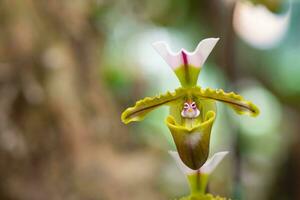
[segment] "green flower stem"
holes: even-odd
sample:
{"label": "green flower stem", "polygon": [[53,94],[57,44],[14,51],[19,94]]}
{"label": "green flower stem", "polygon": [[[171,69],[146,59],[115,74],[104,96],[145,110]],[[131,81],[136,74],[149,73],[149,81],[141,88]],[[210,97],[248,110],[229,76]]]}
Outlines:
{"label": "green flower stem", "polygon": [[193,174],[189,174],[187,175],[187,179],[189,184],[191,195],[193,195],[204,194],[207,185],[208,179],[208,175],[206,174],[201,174],[199,170],[198,173]]}

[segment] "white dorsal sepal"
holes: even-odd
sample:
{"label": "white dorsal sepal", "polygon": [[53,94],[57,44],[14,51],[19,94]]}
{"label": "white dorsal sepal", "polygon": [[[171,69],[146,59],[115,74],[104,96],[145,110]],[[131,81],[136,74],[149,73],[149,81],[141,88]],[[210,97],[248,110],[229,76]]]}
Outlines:
{"label": "white dorsal sepal", "polygon": [[[208,38],[199,42],[199,43],[196,48],[193,52],[189,52],[184,49],[182,49],[178,52],[174,52],[172,51],[167,43],[163,41],[153,42],[153,46],[155,49],[162,57],[170,67],[174,70],[183,65],[187,64],[198,68],[202,67],[210,53],[216,44],[218,42],[219,38]],[[186,64],[182,54],[186,54]]]}
{"label": "white dorsal sepal", "polygon": [[193,53],[189,55],[189,60],[190,64],[196,67],[202,67],[204,64],[209,55],[215,46],[219,39],[220,38],[208,38],[201,41],[200,41],[198,45]]}

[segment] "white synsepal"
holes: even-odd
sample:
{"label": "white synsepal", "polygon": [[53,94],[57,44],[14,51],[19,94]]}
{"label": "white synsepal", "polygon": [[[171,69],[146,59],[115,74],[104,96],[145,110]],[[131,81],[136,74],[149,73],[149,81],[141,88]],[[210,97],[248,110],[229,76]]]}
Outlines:
{"label": "white synsepal", "polygon": [[192,174],[197,172],[197,170],[195,170],[191,169],[184,164],[181,159],[178,153],[179,152],[173,151],[169,151],[169,154],[172,156],[180,170],[185,174],[187,175],[188,174]]}
{"label": "white synsepal", "polygon": [[177,151],[169,151],[169,154],[172,156],[180,170],[185,174],[187,175],[197,173],[200,169],[200,173],[205,174],[211,174],[216,167],[223,159],[228,153],[228,151],[225,151],[219,152],[215,154],[208,160],[205,163],[199,170],[195,170],[191,169],[184,164],[181,159]]}
{"label": "white synsepal", "polygon": [[210,159],[206,161],[204,165],[200,168],[200,172],[204,174],[211,174],[212,172],[223,159],[228,153],[228,151],[223,151],[221,152],[215,153]]}

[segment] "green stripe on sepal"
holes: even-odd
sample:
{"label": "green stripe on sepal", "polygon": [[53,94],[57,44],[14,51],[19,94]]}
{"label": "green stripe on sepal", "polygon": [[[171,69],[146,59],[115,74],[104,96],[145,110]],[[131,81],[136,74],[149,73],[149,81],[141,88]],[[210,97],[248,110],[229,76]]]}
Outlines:
{"label": "green stripe on sepal", "polygon": [[190,65],[183,65],[174,70],[174,71],[182,86],[183,87],[192,87],[196,85],[197,83],[198,77],[201,70],[201,67],[197,67],[197,68]]}
{"label": "green stripe on sepal", "polygon": [[211,130],[213,123],[215,119],[216,115],[214,111],[210,111],[206,113],[205,118],[203,122],[199,122],[191,127],[191,128],[178,124],[170,114],[165,121],[171,133],[181,160],[190,168],[196,170],[200,168],[206,161],[208,157],[209,153],[209,146]]}

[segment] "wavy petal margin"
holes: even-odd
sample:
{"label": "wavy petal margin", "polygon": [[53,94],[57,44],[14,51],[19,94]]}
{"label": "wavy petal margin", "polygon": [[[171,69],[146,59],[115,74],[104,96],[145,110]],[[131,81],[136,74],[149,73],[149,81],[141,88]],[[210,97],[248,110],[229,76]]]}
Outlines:
{"label": "wavy petal margin", "polygon": [[179,88],[174,91],[176,92],[167,92],[166,94],[160,95],[153,97],[147,97],[141,100],[137,101],[134,107],[127,108],[121,115],[121,119],[123,123],[127,124],[134,121],[139,121],[143,120],[146,115],[153,110],[161,106],[170,104],[175,101],[180,99],[181,98],[186,94],[186,90],[182,88]]}
{"label": "wavy petal margin", "polygon": [[259,110],[256,105],[255,105],[251,102],[246,100],[241,96],[233,92],[227,93],[225,92],[221,89],[216,90],[209,88],[203,89],[199,87],[196,87],[192,88],[192,93],[198,97],[198,98],[209,99],[215,100],[226,104],[233,108],[238,114],[248,114],[253,117],[257,116],[259,114]]}

